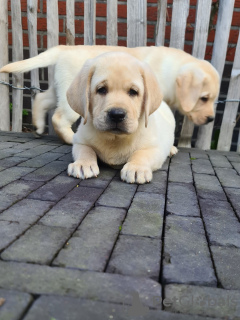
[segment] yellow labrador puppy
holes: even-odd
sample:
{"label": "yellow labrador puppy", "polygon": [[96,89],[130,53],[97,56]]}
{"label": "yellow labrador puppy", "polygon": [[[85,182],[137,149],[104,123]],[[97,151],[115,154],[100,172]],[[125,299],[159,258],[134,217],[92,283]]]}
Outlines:
{"label": "yellow labrador puppy", "polygon": [[83,179],[95,177],[99,174],[99,168],[97,162],[97,157],[109,165],[124,165],[121,171],[121,179],[126,182],[143,184],[152,180],[152,171],[159,169],[167,158],[173,145],[174,139],[175,120],[171,111],[165,102],[162,102],[162,95],[156,78],[148,65],[125,53],[115,52],[103,54],[93,59],[88,60],[73,81],[67,92],[67,100],[72,109],[84,119],[81,123],[73,138],[73,153],[74,163],[68,165],[68,174]]}
{"label": "yellow labrador puppy", "polygon": [[182,114],[188,116],[191,121],[197,125],[205,124],[214,120],[214,102],[218,95],[219,89],[219,75],[212,65],[206,61],[197,59],[181,50],[172,48],[162,47],[140,47],[134,48],[103,46],[57,46],[46,51],[35,57],[7,65],[0,70],[0,72],[25,72],[36,68],[45,67],[49,65],[55,65],[54,83],[46,92],[37,94],[33,107],[33,123],[36,127],[36,132],[39,134],[43,133],[45,124],[45,115],[48,110],[57,107],[52,119],[54,128],[57,134],[67,143],[72,144],[73,132],[71,127],[80,115],[70,108],[66,98],[66,92],[70,84],[77,74],[87,59],[95,57],[105,52],[120,51],[128,53],[142,61],[145,61],[152,69],[156,76],[163,94],[163,98],[170,107],[178,109]]}

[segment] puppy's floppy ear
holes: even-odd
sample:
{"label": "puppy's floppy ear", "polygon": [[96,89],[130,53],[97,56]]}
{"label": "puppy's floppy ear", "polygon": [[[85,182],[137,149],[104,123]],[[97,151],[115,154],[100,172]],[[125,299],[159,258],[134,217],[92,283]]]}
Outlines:
{"label": "puppy's floppy ear", "polygon": [[67,91],[67,99],[70,106],[74,111],[81,115],[84,119],[84,124],[86,124],[89,107],[90,99],[90,90],[91,80],[95,70],[95,65],[92,60],[87,60],[87,61],[83,66],[81,70],[75,78]]}
{"label": "puppy's floppy ear", "polygon": [[152,114],[153,112],[157,110],[161,103],[163,99],[163,96],[159,85],[156,77],[150,67],[145,63],[142,66],[141,74],[142,74],[144,85],[144,99],[143,103],[145,115],[145,127],[147,127],[148,121],[148,116]]}
{"label": "puppy's floppy ear", "polygon": [[181,105],[181,107],[184,112],[188,112],[192,111],[198,100],[200,96],[203,86],[204,78],[204,74],[201,72],[197,70],[191,70],[187,69],[182,71],[178,76],[176,80],[176,91],[177,97]]}

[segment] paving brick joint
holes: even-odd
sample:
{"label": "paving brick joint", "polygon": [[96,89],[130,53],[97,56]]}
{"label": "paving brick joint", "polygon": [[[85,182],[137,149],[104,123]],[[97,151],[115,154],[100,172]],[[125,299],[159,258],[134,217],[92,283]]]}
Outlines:
{"label": "paving brick joint", "polygon": [[70,146],[65,145],[55,137],[47,136],[37,139],[30,133],[0,132],[0,320],[34,320],[50,319],[63,320],[92,319],[171,319],[175,320],[206,319],[240,319],[240,172],[240,154],[232,152],[205,151],[194,149],[181,149],[177,155],[167,160],[163,167],[153,174],[153,182],[144,185],[126,184],[120,180],[119,170],[100,164],[100,177],[83,181],[67,176],[66,169],[72,158]]}

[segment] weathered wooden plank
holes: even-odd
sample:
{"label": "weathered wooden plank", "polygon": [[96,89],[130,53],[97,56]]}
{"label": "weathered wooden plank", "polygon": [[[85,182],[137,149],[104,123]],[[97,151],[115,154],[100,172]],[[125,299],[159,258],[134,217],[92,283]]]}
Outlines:
{"label": "weathered wooden plank", "polygon": [[174,0],[173,3],[172,19],[171,24],[170,45],[170,47],[174,47],[180,49],[184,49],[185,31],[186,29],[187,19],[189,12],[189,0]]}
{"label": "weathered wooden plank", "polygon": [[[12,28],[12,55],[13,61],[18,61],[23,60],[23,47],[22,32],[21,9],[21,4],[20,0],[15,1],[11,1],[11,6]],[[18,132],[22,132],[22,121],[23,99],[23,90],[14,90],[13,88],[12,95],[12,131]],[[14,73],[12,77],[13,77],[13,85],[17,87],[23,87],[23,74]]]}
{"label": "weathered wooden plank", "polygon": [[142,46],[146,46],[147,38],[147,1],[145,0],[130,0],[132,1],[127,1],[127,46],[130,47]]}
{"label": "weathered wooden plank", "polygon": [[[30,57],[34,57],[38,54],[37,35],[37,16],[38,0],[28,0],[27,3],[27,13],[28,27],[29,47]],[[39,87],[39,71],[40,70],[36,69],[31,71],[31,86]],[[37,93],[39,91],[32,90]],[[33,102],[33,95],[32,97],[32,104]]]}
{"label": "weathered wooden plank", "polygon": [[166,21],[167,7],[167,0],[158,0],[158,14],[156,32],[156,36],[155,45],[158,46],[164,46],[165,34]]}
{"label": "weathered wooden plank", "polygon": [[[200,59],[204,59],[206,49],[208,34],[210,18],[212,0],[202,0],[197,2],[196,19],[194,33],[194,37],[192,55]],[[194,129],[194,125],[185,115],[181,132],[181,136],[179,140],[178,146],[183,147],[191,147],[191,140],[193,133]]]}
{"label": "weathered wooden plank", "polygon": [[[50,48],[59,44],[59,31],[58,10],[58,0],[47,0],[47,47]],[[52,119],[53,112],[51,111],[50,110],[48,117],[49,128],[48,133],[52,135],[56,135],[55,131],[54,131],[51,119]],[[48,67],[48,81],[50,85],[53,82],[54,76],[54,68],[55,67],[52,66]]]}
{"label": "weathered wooden plank", "polygon": [[107,45],[117,46],[118,44],[118,40],[117,21],[117,8],[118,4],[117,0],[107,0]]}
{"label": "weathered wooden plank", "polygon": [[[215,38],[214,42],[212,58],[211,62],[219,73],[221,79],[224,67],[227,49],[228,43],[229,34],[231,25],[232,18],[234,5],[235,0],[220,0],[219,6],[218,17],[217,21]],[[196,147],[202,149],[207,150],[205,149],[210,149],[211,144],[211,140],[213,129],[214,123],[213,122],[199,128],[198,135],[196,143]]]}
{"label": "weathered wooden plank", "polygon": [[66,44],[69,45],[74,45],[75,43],[75,1],[73,0],[67,0],[66,3]]}
{"label": "weathered wooden plank", "polygon": [[87,45],[95,45],[96,33],[96,0],[84,0],[84,44]]}
{"label": "weathered wooden plank", "polygon": [[[0,41],[1,45],[0,56],[0,68],[8,63],[8,2],[4,0],[1,0],[0,3],[1,7],[0,14]],[[0,98],[1,96],[0,103],[1,116],[0,119],[0,130],[10,131],[10,120],[9,97],[9,87],[2,84],[0,84]],[[9,82],[9,75],[6,73],[0,73],[0,81]]]}
{"label": "weathered wooden plank", "polygon": [[[239,102],[226,102],[223,117],[217,148],[219,150],[228,151],[230,150],[233,131],[236,124],[236,120],[238,109]],[[240,85],[240,35],[238,39],[233,66],[231,76],[228,93],[227,96],[227,100],[240,100],[240,89],[239,91]]]}

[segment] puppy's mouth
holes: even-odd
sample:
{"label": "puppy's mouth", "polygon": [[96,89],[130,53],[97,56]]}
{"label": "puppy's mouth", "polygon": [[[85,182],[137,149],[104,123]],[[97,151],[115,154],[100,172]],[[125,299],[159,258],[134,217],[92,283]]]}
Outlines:
{"label": "puppy's mouth", "polygon": [[121,127],[120,127],[116,125],[117,126],[113,127],[111,125],[111,127],[106,129],[107,132],[119,135],[124,134],[129,134],[129,132],[127,132],[125,128]]}

